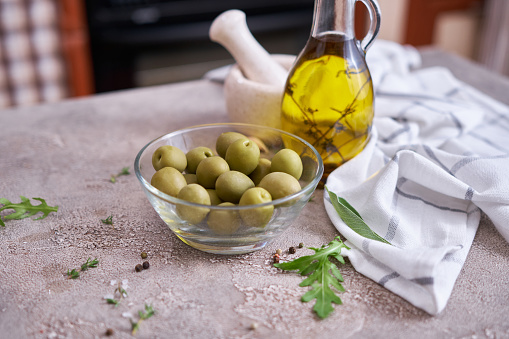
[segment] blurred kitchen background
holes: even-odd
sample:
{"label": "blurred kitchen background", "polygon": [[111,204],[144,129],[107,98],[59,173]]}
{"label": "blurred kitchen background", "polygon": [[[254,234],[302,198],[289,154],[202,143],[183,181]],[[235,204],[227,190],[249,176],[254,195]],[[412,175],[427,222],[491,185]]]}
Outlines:
{"label": "blurred kitchen background", "polygon": [[[221,46],[208,40],[208,30],[213,19],[227,9],[241,9],[246,13],[248,25],[254,36],[270,53],[297,54],[304,46],[310,33],[314,0],[29,0],[0,0],[0,108],[57,101],[66,98],[201,78],[207,71],[233,62],[228,52]],[[378,0],[382,11],[382,23],[379,38],[417,46],[435,45],[444,50],[473,60],[498,73],[509,75],[509,0]],[[362,3],[358,2],[356,14],[356,32],[361,37],[366,27],[366,10]]]}

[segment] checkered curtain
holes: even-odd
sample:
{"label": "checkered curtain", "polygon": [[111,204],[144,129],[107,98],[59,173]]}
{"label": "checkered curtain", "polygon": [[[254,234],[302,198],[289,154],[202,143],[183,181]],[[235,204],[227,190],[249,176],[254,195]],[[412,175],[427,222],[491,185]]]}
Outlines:
{"label": "checkered curtain", "polygon": [[0,0],[0,108],[57,101],[67,96],[64,61],[61,52],[61,45],[59,37],[58,15],[57,6],[54,0]]}

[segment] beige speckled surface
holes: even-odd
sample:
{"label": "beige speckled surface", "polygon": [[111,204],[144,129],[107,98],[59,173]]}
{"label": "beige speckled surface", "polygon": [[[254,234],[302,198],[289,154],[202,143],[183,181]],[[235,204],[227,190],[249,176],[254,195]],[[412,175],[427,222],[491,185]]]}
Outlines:
{"label": "beige speckled surface", "polygon": [[[483,219],[470,253],[445,310],[433,318],[356,272],[349,264],[342,267],[346,291],[342,296],[343,303],[327,320],[318,320],[311,311],[312,303],[301,303],[299,299],[305,289],[297,287],[302,278],[293,273],[283,273],[272,267],[270,257],[278,247],[284,250],[283,257],[293,257],[310,252],[301,248],[294,256],[286,253],[288,247],[303,242],[309,246],[319,246],[331,240],[337,233],[324,211],[321,191],[316,191],[316,198],[306,206],[296,223],[280,238],[261,251],[239,256],[222,256],[202,253],[187,246],[175,237],[158,217],[144,196],[134,175],[119,177],[115,184],[109,181],[110,176],[126,166],[131,168],[137,151],[151,139],[175,129],[199,123],[227,121],[220,85],[205,81],[192,82],[116,93],[36,107],[0,111],[0,196],[18,203],[20,195],[45,198],[50,205],[60,205],[59,211],[43,220],[7,221],[0,234],[0,338],[102,338],[107,328],[114,329],[114,338],[130,338],[130,321],[122,315],[126,312],[135,314],[147,303],[153,306],[157,314],[141,324],[137,338],[301,338],[332,337],[373,338],[383,337],[482,338],[509,337],[509,247],[487,219]],[[461,60],[433,50],[424,51],[425,65],[446,64],[459,77],[509,105],[509,80],[486,73]],[[128,297],[116,308],[106,303],[103,297],[114,292],[111,280],[128,280]],[[89,257],[100,259],[99,266],[83,273],[78,280],[67,280],[63,272],[82,264]],[[136,273],[133,266],[142,262],[139,254],[147,250],[150,269]],[[102,224],[101,219],[113,215],[114,225]],[[259,326],[254,330],[249,328],[255,323]]]}

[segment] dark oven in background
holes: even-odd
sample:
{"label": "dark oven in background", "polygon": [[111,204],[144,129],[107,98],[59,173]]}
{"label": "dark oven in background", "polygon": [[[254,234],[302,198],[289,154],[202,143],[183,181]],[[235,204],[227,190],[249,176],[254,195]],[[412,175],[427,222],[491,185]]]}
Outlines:
{"label": "dark oven in background", "polygon": [[297,54],[304,46],[311,28],[314,0],[125,0],[85,0],[96,91],[101,92],[196,79],[201,77],[206,71],[234,62],[230,54],[220,45],[209,40],[208,31],[212,21],[223,11],[231,9],[240,9],[246,13],[248,26],[255,37],[270,53]]}

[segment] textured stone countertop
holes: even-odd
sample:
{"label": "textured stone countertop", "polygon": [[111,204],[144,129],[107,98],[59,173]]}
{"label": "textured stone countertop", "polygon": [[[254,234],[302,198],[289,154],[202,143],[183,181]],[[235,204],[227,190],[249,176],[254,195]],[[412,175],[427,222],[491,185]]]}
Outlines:
{"label": "textured stone countertop", "polygon": [[[59,210],[41,221],[29,219],[8,221],[0,231],[0,338],[104,338],[107,329],[113,329],[113,338],[131,338],[131,324],[125,313],[136,315],[148,303],[157,311],[156,315],[140,324],[136,338],[380,338],[480,338],[509,337],[509,246],[497,232],[489,220],[483,218],[471,250],[445,310],[437,316],[430,316],[357,272],[348,264],[341,266],[346,292],[341,295],[343,302],[326,320],[319,320],[312,311],[313,302],[303,304],[299,298],[306,290],[298,286],[302,278],[294,273],[284,273],[272,267],[271,255],[279,248],[283,249],[283,257],[291,258],[312,252],[301,248],[292,256],[285,250],[302,242],[307,246],[320,247],[338,235],[324,210],[321,189],[285,234],[260,251],[239,256],[225,256],[203,253],[186,245],[171,233],[149,204],[134,174],[118,177],[116,184],[110,182],[110,176],[128,166],[132,170],[137,151],[153,138],[179,128],[197,124],[227,121],[220,84],[202,80],[67,100],[54,104],[0,111],[0,196],[19,203],[19,196],[44,198],[51,205],[59,205]],[[433,49],[423,49],[424,67],[442,65],[451,69],[456,76],[509,105],[509,80],[486,71],[467,61]],[[103,297],[115,291],[114,281],[127,280],[127,297],[116,307],[106,303]],[[79,279],[69,280],[64,274],[68,269],[78,267],[90,257],[99,259],[99,267],[83,272]],[[150,269],[135,273],[134,266],[142,261],[139,254],[147,251]],[[100,221],[111,215],[114,223],[110,226]]]}

